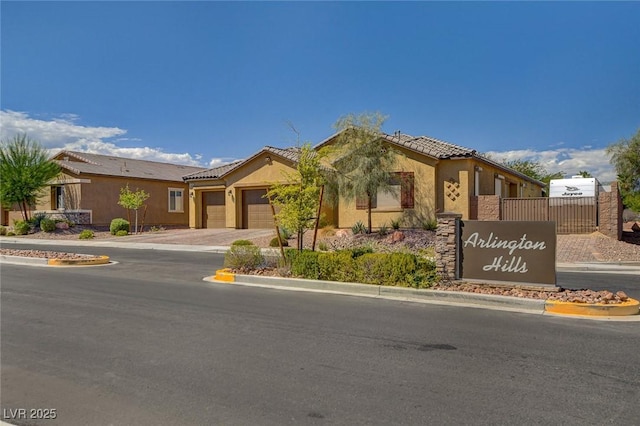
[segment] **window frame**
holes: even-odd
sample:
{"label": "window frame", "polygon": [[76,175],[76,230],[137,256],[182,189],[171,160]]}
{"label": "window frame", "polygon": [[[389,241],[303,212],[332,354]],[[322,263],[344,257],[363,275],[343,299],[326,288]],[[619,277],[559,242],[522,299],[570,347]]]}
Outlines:
{"label": "window frame", "polygon": [[[184,200],[185,188],[176,188],[168,187],[168,213],[184,213],[185,210],[184,205]],[[172,196],[172,192],[174,192],[173,199],[174,197],[174,204],[175,208],[173,209],[171,208]],[[180,197],[177,196],[177,192],[180,192]],[[178,205],[178,197],[180,200],[180,205]]]}

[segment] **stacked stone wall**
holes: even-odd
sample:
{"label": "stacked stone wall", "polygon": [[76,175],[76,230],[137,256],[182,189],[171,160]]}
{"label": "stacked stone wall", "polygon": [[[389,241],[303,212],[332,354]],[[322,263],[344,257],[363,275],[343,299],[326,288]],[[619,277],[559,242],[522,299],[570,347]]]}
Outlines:
{"label": "stacked stone wall", "polygon": [[457,275],[458,249],[457,245],[459,224],[462,215],[457,213],[442,213],[437,215],[436,244],[436,270],[439,276],[445,279],[454,280],[459,278]]}

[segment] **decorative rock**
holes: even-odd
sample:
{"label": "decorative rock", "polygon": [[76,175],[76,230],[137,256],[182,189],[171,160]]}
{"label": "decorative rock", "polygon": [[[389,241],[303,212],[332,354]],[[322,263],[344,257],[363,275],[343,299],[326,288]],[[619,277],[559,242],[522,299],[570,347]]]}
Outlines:
{"label": "decorative rock", "polygon": [[69,229],[69,224],[66,222],[57,222],[55,225],[56,228],[59,229],[65,230]]}
{"label": "decorative rock", "polygon": [[631,229],[635,232],[640,232],[640,224],[639,226],[638,222],[636,222],[632,225]]}
{"label": "decorative rock", "polygon": [[405,236],[403,232],[401,231],[394,231],[392,235],[392,243],[396,243],[404,240],[405,238]]}
{"label": "decorative rock", "polygon": [[343,229],[340,229],[336,231],[335,236],[339,238],[345,238],[349,236],[349,232],[347,230]]}

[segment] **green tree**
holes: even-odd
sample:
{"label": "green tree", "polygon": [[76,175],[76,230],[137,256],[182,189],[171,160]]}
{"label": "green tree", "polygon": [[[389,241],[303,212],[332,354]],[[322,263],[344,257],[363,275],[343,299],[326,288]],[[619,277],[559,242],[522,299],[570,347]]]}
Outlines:
{"label": "green tree", "polygon": [[579,175],[583,178],[591,178],[593,177],[590,172],[586,171],[579,171],[578,174]]}
{"label": "green tree", "polygon": [[126,186],[120,189],[120,194],[118,204],[128,210],[135,210],[135,228],[134,228],[136,235],[138,232],[138,212],[139,208],[143,206],[145,201],[150,197],[150,194],[141,189],[136,188],[136,192],[132,192],[127,184]]}
{"label": "green tree", "polygon": [[634,211],[640,212],[640,129],[629,139],[624,138],[619,141],[608,146],[606,151],[610,158],[611,164],[615,167],[619,184],[620,190],[624,205]]}
{"label": "green tree", "polygon": [[361,199],[367,202],[368,233],[372,232],[372,224],[371,215],[372,203],[379,191],[386,193],[392,193],[390,182],[400,153],[387,144],[382,137],[381,128],[386,118],[378,112],[357,115],[351,114],[341,117],[334,126],[339,133],[334,146],[329,148],[333,160],[332,184],[342,198],[348,201]]}
{"label": "green tree", "polygon": [[279,226],[298,233],[298,250],[303,250],[303,235],[305,231],[312,228],[318,209],[320,189],[323,183],[323,178],[321,172],[321,155],[312,149],[311,145],[307,143],[301,147],[299,158],[295,172],[282,172],[287,183],[278,183],[271,186],[266,195],[272,204],[279,208],[276,218]]}
{"label": "green tree", "polygon": [[523,174],[537,180],[545,183],[546,194],[548,194],[549,190],[550,181],[554,179],[562,179],[565,173],[561,171],[553,173],[549,173],[545,167],[540,163],[535,161],[515,159],[517,160],[503,160],[502,163],[506,166]]}
{"label": "green tree", "polygon": [[18,204],[25,221],[29,219],[29,212],[35,205],[38,199],[43,195],[43,190],[51,179],[55,178],[60,172],[60,168],[55,162],[51,161],[47,152],[39,143],[29,138],[24,134],[18,134],[12,140],[0,142],[0,203],[5,207]]}

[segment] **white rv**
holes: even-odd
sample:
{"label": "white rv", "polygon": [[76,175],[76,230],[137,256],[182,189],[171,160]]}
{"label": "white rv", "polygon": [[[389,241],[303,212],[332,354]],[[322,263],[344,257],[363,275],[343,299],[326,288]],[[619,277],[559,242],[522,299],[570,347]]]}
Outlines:
{"label": "white rv", "polygon": [[549,197],[552,198],[560,197],[564,198],[577,197],[597,197],[601,186],[597,179],[593,178],[584,178],[581,176],[574,176],[569,179],[558,179],[550,181]]}

